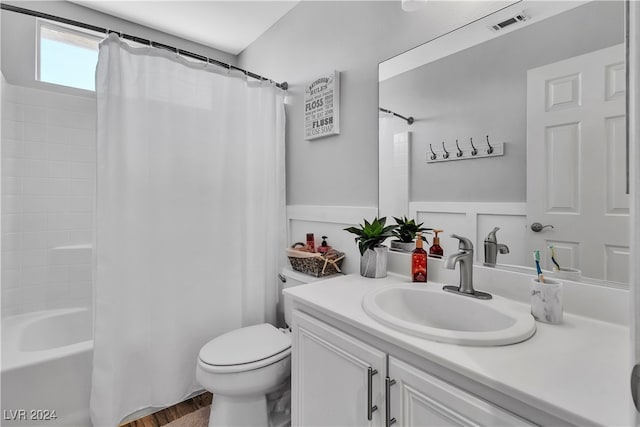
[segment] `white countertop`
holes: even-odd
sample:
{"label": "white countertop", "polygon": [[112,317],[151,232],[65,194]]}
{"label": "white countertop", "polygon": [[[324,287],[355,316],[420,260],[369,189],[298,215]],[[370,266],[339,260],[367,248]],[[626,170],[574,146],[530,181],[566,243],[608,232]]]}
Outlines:
{"label": "white countertop", "polygon": [[[330,317],[354,327],[454,371],[527,404],[577,425],[590,424],[612,426],[630,425],[631,403],[629,388],[630,334],[628,327],[565,312],[562,325],[550,325],[537,322],[537,331],[528,341],[512,345],[493,347],[475,347],[440,343],[408,335],[385,326],[370,318],[363,310],[361,304],[363,296],[369,291],[385,286],[410,283],[409,278],[391,274],[383,279],[367,279],[354,274],[287,289],[286,293],[292,297],[295,303],[315,309]],[[528,312],[530,308],[528,304],[510,301],[516,309]],[[441,288],[442,284],[428,283],[415,286],[436,286]]]}

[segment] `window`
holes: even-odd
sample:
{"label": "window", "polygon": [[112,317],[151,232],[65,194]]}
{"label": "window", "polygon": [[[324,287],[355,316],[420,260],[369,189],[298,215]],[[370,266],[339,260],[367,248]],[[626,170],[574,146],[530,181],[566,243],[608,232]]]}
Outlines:
{"label": "window", "polygon": [[38,21],[38,47],[37,80],[49,83],[93,91],[95,90],[95,72],[98,56],[98,45],[102,38],[98,33],[88,32],[74,29],[44,21]]}

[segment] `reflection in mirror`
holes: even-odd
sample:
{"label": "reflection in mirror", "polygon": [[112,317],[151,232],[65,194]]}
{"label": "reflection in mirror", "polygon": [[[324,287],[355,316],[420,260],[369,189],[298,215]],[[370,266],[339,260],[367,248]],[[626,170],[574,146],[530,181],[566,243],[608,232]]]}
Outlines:
{"label": "reflection in mirror", "polygon": [[[497,267],[530,272],[533,266],[532,250],[540,250],[543,269],[553,271],[552,250],[561,269],[580,270],[554,273],[587,282],[627,286],[629,278],[629,197],[626,193],[626,94],[624,1],[554,2],[522,1],[380,64],[379,107],[416,119],[411,125],[396,116],[380,112],[379,125],[380,175],[379,215],[409,215],[429,227],[445,229],[441,243],[446,255],[458,250],[454,239],[444,238],[452,233],[468,236],[475,242],[477,264],[486,262],[483,249],[491,231],[498,227],[494,240],[509,247],[508,253],[497,252]],[[481,156],[488,152],[487,135],[494,150],[503,150],[499,155]],[[515,23],[497,31],[492,27],[507,20]],[[535,232],[534,222],[547,227]],[[439,161],[447,150],[450,157],[447,161]]]}

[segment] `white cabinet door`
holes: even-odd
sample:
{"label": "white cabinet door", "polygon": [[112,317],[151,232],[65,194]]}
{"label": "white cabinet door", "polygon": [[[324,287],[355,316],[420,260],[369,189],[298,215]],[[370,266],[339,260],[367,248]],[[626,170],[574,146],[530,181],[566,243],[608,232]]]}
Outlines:
{"label": "white cabinet door", "polygon": [[389,361],[389,376],[394,383],[390,387],[390,418],[396,420],[394,425],[411,427],[412,426],[520,426],[531,425],[522,419],[466,392],[390,356]]}
{"label": "white cabinet door", "polygon": [[[381,426],[384,419],[384,379],[386,375],[386,354],[301,312],[295,310],[293,315],[292,384],[292,425],[308,427],[313,426]],[[368,414],[375,404],[377,409]],[[371,395],[371,406],[369,406],[369,391]]]}

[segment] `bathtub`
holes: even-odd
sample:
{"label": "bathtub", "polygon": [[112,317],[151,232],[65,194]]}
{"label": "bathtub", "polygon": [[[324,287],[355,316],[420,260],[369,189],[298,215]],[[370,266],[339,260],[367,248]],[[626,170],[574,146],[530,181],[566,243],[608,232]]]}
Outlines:
{"label": "bathtub", "polygon": [[1,384],[2,412],[0,420],[2,426],[63,426],[78,427],[91,426],[89,415],[89,406],[93,345],[92,335],[93,331],[91,310],[84,308],[74,308],[42,311],[7,317],[2,319],[2,339]]}

